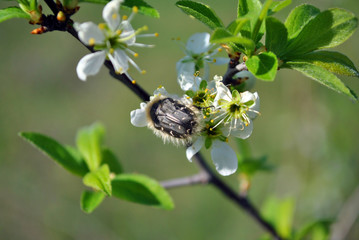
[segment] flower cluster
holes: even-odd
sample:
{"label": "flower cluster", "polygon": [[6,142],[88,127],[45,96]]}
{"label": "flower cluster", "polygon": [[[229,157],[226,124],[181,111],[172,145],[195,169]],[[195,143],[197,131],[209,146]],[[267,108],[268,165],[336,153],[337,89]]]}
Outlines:
{"label": "flower cluster", "polygon": [[127,54],[137,57],[139,54],[131,50],[127,47],[153,47],[153,45],[148,45],[136,42],[136,38],[141,37],[158,36],[158,34],[143,34],[139,35],[140,32],[147,30],[147,26],[134,30],[130,22],[138,11],[138,7],[134,7],[132,13],[129,17],[123,16],[121,21],[120,13],[119,15],[120,5],[123,0],[112,0],[103,8],[102,16],[106,23],[102,23],[97,25],[92,22],[78,23],[74,23],[74,28],[77,30],[79,39],[85,44],[92,47],[96,52],[84,56],[79,62],[76,69],[78,76],[81,80],[86,80],[88,76],[97,74],[106,59],[110,60],[116,72],[120,74],[126,73],[129,68],[129,63],[135,67],[140,72],[145,73],[139,67]]}
{"label": "flower cluster", "polygon": [[[209,47],[209,35],[201,33],[193,35],[190,39],[187,45],[188,49],[187,52],[193,54],[180,60],[177,64],[178,76],[177,80],[181,88],[185,92],[184,96],[180,97],[168,94],[163,87],[158,88],[148,103],[141,103],[141,108],[131,112],[131,122],[134,126],[141,127],[147,126],[166,141],[170,141],[176,144],[187,145],[186,156],[190,162],[194,156],[203,147],[210,149],[212,159],[217,171],[224,176],[232,174],[238,169],[238,160],[236,154],[231,147],[227,144],[230,136],[245,139],[249,137],[253,130],[253,120],[259,113],[259,97],[257,93],[252,93],[248,91],[239,91],[224,84],[221,76],[215,76],[212,81],[208,81],[194,74],[198,61],[206,62],[210,56],[206,55]],[[241,71],[236,77],[245,80],[253,77],[248,71]],[[197,57],[193,57],[196,52]]]}

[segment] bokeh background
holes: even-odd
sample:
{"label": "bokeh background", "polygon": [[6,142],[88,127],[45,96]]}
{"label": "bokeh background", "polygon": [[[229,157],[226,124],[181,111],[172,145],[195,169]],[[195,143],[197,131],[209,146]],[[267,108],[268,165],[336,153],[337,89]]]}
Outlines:
{"label": "bokeh background", "polygon": [[[89,216],[80,210],[79,201],[81,193],[85,188],[80,179],[70,174],[17,136],[19,131],[34,131],[51,136],[62,143],[73,145],[77,129],[99,120],[107,127],[106,143],[120,159],[126,171],[146,174],[158,180],[162,180],[194,174],[198,171],[197,166],[188,162],[183,149],[164,144],[147,129],[133,127],[130,123],[130,111],[139,107],[140,100],[120,83],[110,77],[104,67],[98,75],[83,82],[77,78],[75,69],[78,61],[88,52],[82,45],[66,33],[56,32],[36,36],[28,34],[34,28],[21,18],[0,24],[0,183],[0,239],[76,239],[80,240],[105,239],[256,239],[264,232],[254,221],[211,186],[194,186],[169,190],[177,206],[172,212],[126,202],[114,198],[108,199]],[[278,166],[273,173],[261,173],[255,176],[249,195],[259,208],[268,196],[294,197],[296,201],[294,226],[298,228],[308,221],[323,218],[336,218],[345,201],[359,185],[359,105],[305,77],[299,73],[282,69],[273,83],[258,81],[254,90],[259,92],[261,99],[261,116],[256,119],[253,135],[248,140],[255,156],[267,155],[271,164]],[[182,94],[176,82],[175,62],[185,55],[174,38],[180,37],[184,43],[192,33],[210,31],[202,23],[188,17],[177,8],[174,0],[148,0],[161,14],[160,20],[136,15],[133,25],[139,27],[145,24],[149,26],[149,32],[158,32],[161,37],[145,40],[156,45],[155,49],[138,49],[140,56],[135,61],[148,72],[145,76],[133,71],[129,73],[150,93],[159,85],[164,85],[169,92]],[[205,0],[227,24],[236,16],[236,0]],[[359,4],[357,0],[313,0],[307,2],[323,9],[338,7],[350,10],[359,16]],[[81,4],[81,10],[72,19],[81,22],[88,21],[101,22],[102,5]],[[335,49],[346,54],[359,66],[359,35],[357,31],[349,40]],[[359,92],[359,79],[342,77],[354,91]],[[346,239],[359,239],[359,222],[357,221]],[[212,74],[223,74],[226,67],[211,67]],[[224,179],[235,188],[238,177],[232,176]],[[276,16],[283,21],[289,12],[290,7]],[[0,8],[16,4],[14,2],[0,1]],[[294,0],[292,6],[303,2]]]}

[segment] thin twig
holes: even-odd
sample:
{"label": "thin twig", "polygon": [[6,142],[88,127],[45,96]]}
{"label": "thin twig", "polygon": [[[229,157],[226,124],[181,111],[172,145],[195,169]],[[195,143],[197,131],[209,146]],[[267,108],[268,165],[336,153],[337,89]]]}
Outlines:
{"label": "thin twig", "polygon": [[199,184],[208,184],[210,177],[207,172],[203,171],[198,172],[200,173],[191,176],[174,179],[172,179],[160,182],[160,183],[163,187],[167,189],[171,188],[187,186]]}
{"label": "thin twig", "polygon": [[[197,162],[201,169],[200,173],[189,178],[182,178],[180,179],[162,182],[163,185],[169,187],[175,187],[195,184],[200,182],[205,183],[209,183],[213,185],[225,195],[240,207],[242,208],[262,226],[266,230],[273,235],[276,240],[283,240],[269,222],[262,218],[258,211],[252,204],[247,197],[240,196],[218,177],[207,164],[203,157],[199,152],[194,156]],[[105,65],[110,71],[111,76],[123,83],[129,88],[140,98],[144,101],[148,101],[150,96],[150,95],[137,84],[134,84],[130,78],[125,74],[116,74],[116,73],[110,61],[105,61]],[[83,44],[79,39],[77,33],[72,26],[68,26],[67,30],[70,34],[84,45],[88,49],[92,52],[94,52],[94,49],[90,47]],[[51,0],[45,0],[45,1],[56,16],[58,10],[53,7],[57,5]]]}

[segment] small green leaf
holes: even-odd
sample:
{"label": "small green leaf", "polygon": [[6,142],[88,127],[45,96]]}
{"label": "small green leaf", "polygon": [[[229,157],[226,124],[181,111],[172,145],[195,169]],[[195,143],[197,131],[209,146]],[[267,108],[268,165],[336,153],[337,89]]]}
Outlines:
{"label": "small green leaf", "polygon": [[184,93],[187,95],[192,98],[196,95],[195,94],[194,91],[190,90],[188,90]]}
{"label": "small green leaf", "polygon": [[87,186],[94,188],[96,190],[100,190],[104,192],[109,196],[111,196],[112,192],[109,168],[107,164],[104,164],[99,168],[86,174],[83,179],[83,183]]}
{"label": "small green leaf", "polygon": [[199,89],[204,90],[207,88],[207,81],[206,80],[202,80],[200,83]]}
{"label": "small green leaf", "polygon": [[239,165],[238,167],[240,172],[243,173],[247,174],[248,176],[252,176],[259,171],[270,171],[274,169],[274,166],[268,164],[266,155],[259,158],[255,158],[249,157],[239,161]]}
{"label": "small green leaf", "polygon": [[298,36],[288,42],[288,44],[285,55],[287,59],[292,59],[297,56],[319,49],[328,48],[334,47],[342,43],[348,39],[354,32],[357,26],[358,22],[357,18],[351,13],[345,10],[336,8],[334,9],[330,9],[319,14],[304,26],[302,30],[298,35]]}
{"label": "small green leaf", "polygon": [[319,66],[317,66],[311,63],[303,62],[288,62],[281,67],[286,68],[288,68],[296,70],[316,81],[339,93],[342,93],[348,96],[353,100],[357,100],[355,96],[348,87],[346,87],[344,83],[337,77],[334,74]]}
{"label": "small green leaf", "polygon": [[274,52],[278,57],[280,57],[287,44],[287,30],[284,24],[275,18],[273,17],[267,17],[266,20],[266,37],[265,42],[266,48],[270,51]]}
{"label": "small green leaf", "polygon": [[116,174],[119,174],[123,172],[123,169],[119,161],[112,151],[110,149],[106,148],[102,149],[102,161],[103,163],[108,165],[110,169],[110,172],[112,172]]}
{"label": "small green leaf", "polygon": [[285,25],[288,31],[288,38],[291,39],[295,38],[301,31],[307,23],[315,17],[320,13],[319,9],[311,5],[305,4],[301,5],[300,5],[293,9],[287,18],[285,22]]}
{"label": "small green leaf", "polygon": [[244,37],[234,36],[227,30],[223,28],[217,28],[212,34],[210,41],[210,42],[214,43],[231,44],[238,44],[240,45],[239,50],[240,50],[247,53],[252,52],[255,48],[255,44],[253,40]]}
{"label": "small green leaf", "polygon": [[256,21],[252,32],[252,36],[251,39],[252,39],[256,42],[258,42],[262,36],[261,32],[264,32],[260,30],[263,29],[263,25],[262,24],[266,17],[273,0],[266,0]]}
{"label": "small green leaf", "polygon": [[324,68],[331,72],[338,74],[346,75],[348,76],[359,77],[359,73],[358,71],[351,60],[346,56],[341,53],[337,52],[329,51],[315,51],[317,52],[312,52],[298,57],[298,58],[292,61],[299,62],[308,62],[313,64]]}
{"label": "small green leaf", "polygon": [[269,9],[268,14],[268,15],[272,15],[278,12],[288,6],[292,3],[292,0],[284,0],[282,1],[277,1],[272,3]]}
{"label": "small green leaf", "polygon": [[213,142],[211,138],[207,137],[205,139],[205,143],[204,144],[206,149],[209,149],[212,145]]}
{"label": "small green leaf", "polygon": [[31,19],[30,15],[23,11],[21,8],[17,7],[13,6],[15,7],[10,7],[2,9],[0,9],[0,22],[1,22],[14,18],[24,18],[29,20]]}
{"label": "small green leaf", "polygon": [[226,29],[231,33],[232,33],[233,36],[237,36],[245,25],[246,24],[248,23],[250,19],[248,18],[239,18],[233,21],[228,25]]}
{"label": "small green leaf", "polygon": [[262,216],[273,225],[278,232],[280,236],[288,240],[292,231],[292,227],[294,211],[295,204],[293,198],[287,198],[283,200],[278,199],[273,197],[267,199],[264,205],[262,212]]}
{"label": "small green leaf", "polygon": [[[152,17],[157,18],[161,17],[160,16],[159,12],[154,8],[142,0],[126,0],[122,3],[121,4],[121,9],[125,9],[131,11],[134,6],[138,7],[138,13],[142,14],[143,15]],[[106,4],[112,0],[79,0],[80,4],[82,2],[84,2],[99,4]]]}
{"label": "small green leaf", "polygon": [[246,65],[249,71],[253,74],[258,78],[262,80],[269,81],[273,81],[275,78],[277,72],[278,64],[277,58],[275,54],[271,52],[265,52],[258,55],[251,56],[246,62]]}
{"label": "small green leaf", "polygon": [[[327,240],[330,232],[330,227],[333,222],[333,220],[329,220],[325,219],[326,220],[318,220],[307,224],[297,232],[295,234],[293,238],[293,240],[302,240],[311,235],[311,236],[312,237],[307,239]],[[326,237],[322,238],[318,237],[319,238],[314,238],[313,234],[314,235],[318,236],[318,233],[323,235]]]}
{"label": "small green leaf", "polygon": [[95,192],[91,191],[83,191],[80,202],[81,209],[86,213],[90,213],[94,211],[101,203],[104,199],[105,198],[105,194],[103,192],[99,191]]}
{"label": "small green leaf", "polygon": [[254,15],[258,16],[262,7],[262,5],[260,1],[258,0],[240,0],[238,1],[237,18],[250,15],[252,16]]}
{"label": "small green leaf", "polygon": [[214,29],[218,27],[224,27],[224,26],[221,20],[217,16],[215,12],[208,6],[204,4],[197,2],[186,0],[184,1],[178,1],[176,4],[177,8],[178,7],[184,12],[189,15],[192,16],[206,25],[212,29]]}
{"label": "small green leaf", "polygon": [[105,130],[103,126],[99,123],[95,123],[90,126],[81,128],[78,132],[76,140],[77,146],[79,150],[83,156],[90,170],[96,170],[100,166],[102,159],[102,143],[104,135]]}
{"label": "small green leaf", "polygon": [[112,182],[113,195],[124,200],[142,204],[154,206],[170,210],[174,208],[173,202],[170,196],[164,188],[155,180],[143,175],[135,174],[120,174],[115,177]]}
{"label": "small green leaf", "polygon": [[74,174],[81,176],[84,176],[88,171],[86,164],[81,156],[77,155],[76,150],[70,148],[70,147],[62,145],[55,140],[47,136],[38,133],[22,132],[18,134],[32,144],[46,155],[51,158],[67,170]]}

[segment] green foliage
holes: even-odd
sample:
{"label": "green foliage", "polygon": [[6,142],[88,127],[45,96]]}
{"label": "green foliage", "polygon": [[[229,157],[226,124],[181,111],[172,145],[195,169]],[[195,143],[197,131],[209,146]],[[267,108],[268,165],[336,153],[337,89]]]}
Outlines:
{"label": "green foliage", "polygon": [[278,56],[281,56],[282,53],[284,48],[282,47],[287,45],[287,34],[288,36],[287,30],[284,24],[275,18],[273,17],[268,17],[266,20],[266,34],[265,41],[266,47],[268,51],[272,51],[274,53]]}
{"label": "green foliage", "polygon": [[206,25],[213,30],[218,27],[224,27],[222,21],[217,16],[215,12],[208,6],[204,4],[197,2],[186,0],[184,1],[178,1],[176,4],[177,8],[178,7],[184,12],[189,15],[192,16],[200,21]]}
{"label": "green foliage", "polygon": [[256,16],[256,18],[259,14],[261,9],[262,9],[262,5],[260,1],[258,0],[240,0],[238,1],[237,16],[238,18],[243,17],[247,17]]}
{"label": "green foliage", "polygon": [[95,191],[90,191],[84,190],[81,196],[80,205],[82,210],[86,213],[90,213],[94,210],[101,204],[105,197],[105,195],[103,192],[99,191],[93,192]]}
{"label": "green foliage", "polygon": [[107,194],[109,196],[111,196],[112,192],[112,190],[110,178],[110,170],[107,164],[103,164],[101,167],[88,173],[84,176],[83,181],[84,185],[91,187],[96,190],[100,190]]}
{"label": "green foliage", "polygon": [[287,198],[282,200],[272,197],[266,200],[262,209],[262,216],[272,224],[273,226],[284,239],[290,239],[292,232],[292,227],[294,212],[294,208],[295,206],[293,198]]}
{"label": "green foliage", "polygon": [[320,221],[316,221],[306,224],[304,227],[294,234],[293,240],[302,240],[306,239],[317,240],[325,240],[329,239],[330,227],[330,225],[334,222],[331,220],[318,220]]}
{"label": "green foliage", "polygon": [[0,22],[2,22],[10,19],[17,18],[24,18],[29,20],[31,19],[30,15],[23,11],[21,8],[17,7],[13,6],[15,7],[9,7],[4,9],[0,9]]}
{"label": "green foliage", "polygon": [[[142,0],[125,0],[121,5],[121,9],[131,10],[129,11],[131,11],[134,6],[138,7],[138,13],[142,14],[143,15],[152,17],[157,18],[161,17],[160,16],[159,12],[154,8]],[[79,2],[84,2],[100,4],[106,4],[111,0],[79,0]]]}
{"label": "green foliage", "polygon": [[96,123],[90,126],[81,128],[77,134],[76,140],[77,146],[82,155],[83,155],[88,167],[91,171],[96,169],[100,166],[102,159],[102,144],[103,138],[105,131],[103,125]]}
{"label": "green foliage", "polygon": [[67,170],[72,173],[80,176],[84,176],[88,171],[88,169],[85,162],[81,156],[79,156],[75,149],[73,149],[70,147],[66,147],[62,145],[55,140],[42,134],[26,132],[23,132],[18,134],[45,154],[54,160],[63,167]]}
{"label": "green foliage", "polygon": [[173,209],[174,205],[172,200],[165,189],[156,181],[146,176],[137,174],[120,174],[115,177],[112,181],[112,191],[114,196],[128,201],[159,207],[168,210]]}
{"label": "green foliage", "polygon": [[313,64],[309,62],[301,62],[297,61],[299,62],[288,62],[282,67],[284,67],[296,70],[324,85],[333,90],[339,93],[340,93],[344,94],[348,96],[353,100],[357,100],[357,99],[354,93],[336,76],[332,73],[321,67]]}
{"label": "green foliage", "polygon": [[277,58],[275,54],[271,52],[263,52],[262,54],[256,55],[251,56],[246,62],[246,65],[249,71],[256,77],[263,80],[268,81],[273,81],[275,78],[277,71],[278,65]]}
{"label": "green foliage", "polygon": [[278,12],[288,6],[292,3],[292,0],[285,0],[281,1],[276,1],[271,3],[268,13],[268,16],[272,15]]}
{"label": "green foliage", "polygon": [[123,169],[121,164],[120,162],[111,150],[107,148],[103,148],[102,151],[102,163],[108,165],[112,173],[118,174],[123,173]]}

